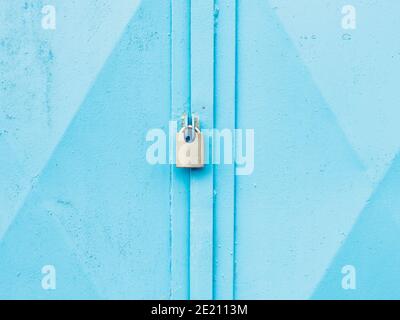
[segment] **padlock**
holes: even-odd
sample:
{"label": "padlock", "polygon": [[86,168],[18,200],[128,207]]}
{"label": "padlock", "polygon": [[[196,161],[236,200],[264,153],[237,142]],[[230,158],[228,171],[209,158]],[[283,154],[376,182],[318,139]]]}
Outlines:
{"label": "padlock", "polygon": [[200,168],[204,167],[204,138],[200,130],[199,125],[199,120],[197,116],[192,116],[193,121],[193,125],[188,124],[187,116],[183,114],[181,128],[176,135],[176,166],[179,168]]}

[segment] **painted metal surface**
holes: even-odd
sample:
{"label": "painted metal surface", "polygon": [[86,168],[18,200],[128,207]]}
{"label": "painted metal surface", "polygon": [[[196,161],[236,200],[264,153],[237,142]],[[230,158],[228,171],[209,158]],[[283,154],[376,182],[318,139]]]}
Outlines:
{"label": "painted metal surface", "polygon": [[[189,234],[190,226],[189,221],[190,205],[190,171],[175,168],[175,166],[171,164],[171,199],[170,197],[171,232],[171,299],[189,299],[189,286],[190,282],[189,275]],[[171,1],[171,32],[171,94],[172,98],[171,103],[171,119],[179,119],[184,112],[188,112],[190,103],[190,1]],[[169,153],[174,155],[175,149],[171,144]]]}
{"label": "painted metal surface", "polygon": [[[234,299],[234,239],[235,217],[235,165],[227,163],[214,166],[214,248],[214,266],[213,270],[214,276],[214,299]],[[215,27],[215,105],[214,109],[215,115],[214,127],[221,130],[226,129],[232,130],[235,128],[236,116],[236,1],[231,1],[221,0],[216,2],[215,15],[216,22]]]}
{"label": "painted metal surface", "polygon": [[[57,1],[57,30],[42,30],[41,25],[43,1],[0,1],[0,268],[0,298],[110,298],[204,299],[333,298],[399,298],[398,210],[399,140],[397,79],[400,71],[400,48],[396,33],[400,8],[398,1],[370,2],[355,0],[351,3],[357,10],[357,29],[345,30],[341,25],[343,2],[324,0],[187,0],[100,1]],[[202,128],[255,129],[255,166],[252,175],[235,176],[235,164],[209,165],[203,170],[180,170],[169,164],[151,165],[146,161],[147,131],[157,127],[169,132],[168,123],[191,111],[200,114]],[[42,268],[50,264],[57,270],[57,289],[44,290]],[[345,266],[352,266],[357,274],[356,288],[343,288]],[[173,143],[167,148],[169,155],[175,151]]]}
{"label": "painted metal surface", "polygon": [[[190,189],[190,299],[212,299],[213,253],[213,166],[209,165],[200,170],[191,170]],[[214,91],[213,87],[214,75],[214,0],[191,0],[191,14],[190,43],[191,87],[191,111],[201,115],[201,126],[208,128],[213,127],[214,119]]]}

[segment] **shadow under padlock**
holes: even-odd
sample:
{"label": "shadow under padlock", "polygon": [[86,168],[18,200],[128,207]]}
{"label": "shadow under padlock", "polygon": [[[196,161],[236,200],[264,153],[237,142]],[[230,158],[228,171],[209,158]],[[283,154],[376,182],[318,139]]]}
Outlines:
{"label": "shadow under padlock", "polygon": [[192,113],[191,122],[189,125],[189,120],[187,115],[183,114],[181,118],[181,124],[180,129],[176,135],[176,166],[179,168],[200,168],[204,167],[204,138],[200,130],[200,124],[198,115]]}

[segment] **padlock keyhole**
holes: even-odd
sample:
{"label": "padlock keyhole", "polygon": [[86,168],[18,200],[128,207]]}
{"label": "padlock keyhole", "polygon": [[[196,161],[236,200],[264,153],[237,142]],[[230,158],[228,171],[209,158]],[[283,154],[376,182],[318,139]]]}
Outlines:
{"label": "padlock keyhole", "polygon": [[193,128],[189,127],[187,127],[184,132],[184,136],[186,144],[187,143],[192,143],[195,139],[195,130]]}

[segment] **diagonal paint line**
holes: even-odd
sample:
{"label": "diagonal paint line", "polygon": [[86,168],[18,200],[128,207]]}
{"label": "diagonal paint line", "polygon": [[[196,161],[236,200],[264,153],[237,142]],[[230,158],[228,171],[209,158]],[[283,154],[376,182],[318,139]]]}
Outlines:
{"label": "diagonal paint line", "polygon": [[[5,151],[4,158],[0,156],[0,162],[4,165],[3,159],[5,159],[6,163],[12,163],[13,170],[8,170],[16,173],[12,179],[5,179],[9,181],[4,185],[0,183],[1,187],[5,186],[9,186],[10,184],[17,185],[20,189],[20,184],[23,179],[22,176],[28,176],[15,153],[7,139],[0,139],[0,150],[3,150],[2,144],[6,149],[6,153]],[[1,205],[8,209],[9,207],[14,208],[12,198],[10,198],[10,193],[2,188],[3,196],[5,195],[7,197]],[[0,232],[3,225],[4,225],[4,221],[10,221],[9,212],[1,212],[0,217]]]}
{"label": "diagonal paint line", "polygon": [[[64,226],[60,220],[57,214],[53,214],[55,215],[52,215],[53,219],[53,221],[58,227],[64,242],[71,251],[72,252],[76,252],[76,244],[75,240],[70,237],[68,232],[66,231]],[[87,269],[85,265],[81,260],[78,252],[75,257],[76,262],[85,275],[87,280],[89,281],[95,291],[96,295],[102,299],[104,298],[102,294],[100,289],[97,284],[96,281],[93,281],[92,277]]]}
{"label": "diagonal paint line", "polygon": [[41,168],[36,176],[32,178],[33,183],[26,188],[23,192],[24,194],[16,207],[15,211],[10,215],[11,217],[6,224],[0,227],[0,242],[3,240],[8,230],[15,220],[15,218],[19,213],[24,206],[30,195],[39,181],[40,181],[40,177],[43,173],[48,165],[59,145],[63,141],[64,137],[70,126],[73,122],[80,109],[85,102],[87,98],[88,93],[90,93],[104,67],[107,63],[115,48],[120,41],[127,27],[137,11],[139,7],[141,0],[138,0],[137,4],[134,8],[129,19],[128,18],[125,25],[122,29],[120,33],[116,38],[115,44],[113,46],[104,62],[102,67],[98,71],[88,87],[87,93],[83,97],[79,106],[75,111],[62,133],[58,142],[54,146],[52,150],[49,154]]}
{"label": "diagonal paint line", "polygon": [[337,116],[335,112],[333,112],[331,108],[319,86],[315,80],[313,75],[312,73],[306,65],[304,60],[301,57],[299,53],[299,58],[303,61],[303,65],[305,69],[306,68],[312,82],[314,86],[318,91],[321,97],[328,109],[330,114],[334,120],[335,123],[337,128],[339,129],[341,134],[351,150],[358,163],[362,169],[362,170],[366,172],[368,168],[362,159],[360,154],[356,149],[354,145],[351,142],[347,134],[343,129],[341,125],[341,123]]}
{"label": "diagonal paint line", "polygon": [[[372,182],[371,178],[367,173],[368,168],[362,159],[360,153],[356,151],[356,149],[349,138],[345,130],[342,129],[341,123],[336,114],[331,108],[326,99],[322,91],[314,77],[314,75],[309,68],[303,58],[296,46],[293,44],[293,48],[298,54],[298,58],[303,62],[302,64],[306,70],[313,84],[318,91],[321,97],[325,104],[329,109],[329,111],[335,122],[337,127],[340,131],[345,140],[350,147],[355,158],[356,158],[362,169],[367,175],[368,181],[371,181],[370,188],[370,192],[366,195],[365,199],[364,204],[361,209],[357,214],[349,230],[349,234],[351,233],[354,227],[360,218],[363,212],[368,204],[369,200],[373,197],[376,191],[385,179],[393,164],[393,161],[397,158],[397,153],[394,154],[392,158],[387,164],[385,168],[382,173],[381,177],[374,182]],[[323,274],[320,280],[316,284],[312,290],[312,293],[308,296],[311,297],[314,295],[320,284],[323,280],[330,266],[334,263],[335,259],[343,245],[342,243],[337,249],[334,253]],[[274,14],[279,21],[281,25],[284,29],[289,39],[293,43],[293,39],[291,35],[288,31],[285,24],[282,20],[279,15],[274,12]],[[271,6],[270,2],[269,4],[270,8]]]}
{"label": "diagonal paint line", "polygon": [[[306,0],[295,3],[284,1],[268,0],[281,20],[288,34],[301,54],[300,58],[304,60],[319,87],[321,93],[326,97],[344,132],[366,166],[368,178],[375,183],[384,175],[391,159],[396,153],[400,146],[397,140],[390,139],[397,134],[397,123],[392,120],[396,110],[392,108],[385,108],[385,112],[377,112],[376,106],[383,103],[393,106],[396,99],[395,88],[388,85],[381,86],[376,94],[371,88],[375,88],[380,79],[387,79],[388,83],[394,83],[390,79],[396,77],[394,73],[390,72],[396,65],[388,69],[383,65],[375,64],[374,60],[382,61],[382,53],[376,52],[377,56],[372,57],[364,52],[369,50],[368,39],[360,34],[353,41],[343,41],[342,37],[343,31],[340,25],[340,14],[341,4],[324,2],[309,6],[308,18],[301,14],[305,6],[309,5]],[[385,45],[387,51],[397,51],[397,46],[393,47],[391,39],[387,38],[381,43]],[[379,34],[369,29],[363,30],[370,33],[369,41],[373,38],[380,38]],[[351,54],[357,46],[363,46],[366,50],[361,50],[354,55]],[[371,13],[371,8],[363,6],[363,10],[366,15]],[[386,22],[393,25],[394,17],[390,15]],[[319,10],[322,15],[317,19],[311,19],[312,15],[319,14]],[[321,20],[326,20],[326,25],[321,27]],[[373,131],[380,131],[376,135]]]}
{"label": "diagonal paint line", "polygon": [[[342,142],[347,147],[350,157],[355,163],[357,171],[366,179],[364,183],[365,191],[357,202],[354,209],[350,211],[351,219],[349,222],[341,220],[338,224],[344,230],[350,230],[357,219],[361,208],[365,205],[365,203],[373,189],[373,184],[367,176],[367,168],[361,158],[360,155],[354,148],[340,124],[336,115],[331,109],[324,96],[317,85],[309,69],[301,57],[297,48],[294,44],[292,39],[289,35],[285,26],[274,10],[273,11],[269,2],[268,5],[271,13],[271,17],[275,18],[280,26],[282,33],[287,35],[286,38],[292,49],[296,54],[297,63],[301,64],[302,77],[307,76],[307,85],[312,86],[318,99],[317,102],[319,106],[323,108],[324,112],[329,116],[329,121],[333,125],[332,129]],[[329,239],[332,248],[329,249],[329,251],[325,251],[319,259],[319,264],[317,273],[311,283],[309,282],[303,296],[307,296],[311,294],[315,285],[325,271],[325,265],[329,264],[331,258],[335,253],[340,245],[337,237],[333,237]]]}
{"label": "diagonal paint line", "polygon": [[[287,36],[287,38],[292,44],[293,49],[297,54],[298,59],[302,61],[302,65],[310,78],[313,85],[318,92],[321,99],[324,103],[324,106],[326,106],[330,114],[333,119],[335,124],[341,135],[344,139],[350,148],[354,157],[359,165],[366,172],[367,168],[359,153],[356,150],[345,131],[344,131],[338,118],[337,117],[335,112],[333,112],[317,82],[315,80],[313,74],[302,57],[302,56],[295,44],[293,38],[290,33],[287,29],[285,23],[281,18],[274,10],[271,10],[276,18],[280,23]],[[273,6],[268,2],[268,6],[273,9]]]}
{"label": "diagonal paint line", "polygon": [[[40,177],[45,171],[59,146],[62,142],[69,128],[74,121],[81,108],[85,103],[87,97],[96,83],[102,71],[109,60],[113,53],[120,42],[122,37],[126,32],[127,27],[130,23],[134,15],[137,10],[135,9],[132,13],[125,26],[122,30],[113,47],[110,51],[110,53],[103,63],[103,67],[99,69],[99,71],[96,75],[92,81],[86,94],[78,108],[69,122],[62,135],[59,141],[52,151],[47,160],[45,164],[41,169],[38,175],[34,185],[27,192],[23,200],[19,205],[18,209],[14,217],[14,220],[10,222],[6,231],[2,236],[3,237],[0,241],[5,238],[6,232],[11,229],[9,228],[15,220],[15,218],[24,207],[30,196],[34,187],[40,182]],[[76,257],[76,261],[95,291],[98,297],[105,297],[104,293],[94,280],[93,277],[88,270],[82,260],[81,254],[78,251],[75,257]],[[66,245],[74,252],[77,248],[76,243],[65,228],[65,227],[59,217],[57,215],[56,220],[57,225],[61,227],[62,236]]]}
{"label": "diagonal paint line", "polygon": [[400,157],[400,151],[398,151],[395,156],[394,155],[381,178],[371,189],[372,189],[364,205],[360,211],[357,218],[352,225],[346,239],[341,246],[340,246],[332,257],[323,274],[319,281],[316,284],[312,292],[308,298],[312,298],[316,294],[318,289],[325,278],[330,268],[334,265],[335,261],[339,254],[341,249],[347,242],[348,237],[351,235],[355,227],[363,214],[363,212],[367,209],[370,204],[370,199],[371,201],[380,188],[380,187],[385,181],[388,177],[392,168],[397,157]]}

